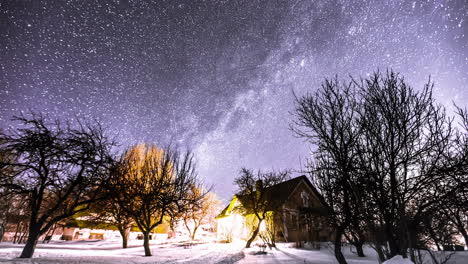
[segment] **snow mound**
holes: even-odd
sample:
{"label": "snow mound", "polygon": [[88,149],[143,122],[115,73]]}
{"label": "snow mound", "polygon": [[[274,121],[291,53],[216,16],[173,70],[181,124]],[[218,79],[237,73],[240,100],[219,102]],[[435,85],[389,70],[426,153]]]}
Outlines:
{"label": "snow mound", "polygon": [[413,262],[408,258],[404,258],[400,255],[397,255],[392,258],[382,263],[385,264],[413,264]]}

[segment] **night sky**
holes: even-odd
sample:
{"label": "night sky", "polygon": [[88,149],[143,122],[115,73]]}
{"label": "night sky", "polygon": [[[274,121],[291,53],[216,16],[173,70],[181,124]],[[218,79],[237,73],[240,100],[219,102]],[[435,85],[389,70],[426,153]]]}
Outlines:
{"label": "night sky", "polygon": [[376,70],[392,69],[402,74],[416,88],[421,88],[430,75],[435,82],[435,98],[452,110],[453,103],[468,107],[468,3],[464,1],[320,1],[255,1],[78,1],[0,0],[0,129],[11,125],[11,117],[29,109],[46,113],[52,117],[69,118],[74,116],[99,119],[123,147],[140,142],[152,142],[161,146],[171,143],[194,150],[196,154],[200,175],[225,199],[235,190],[232,181],[242,166],[257,169],[301,169],[307,158],[311,146],[296,138],[289,129],[294,105],[293,91],[300,95],[317,88],[325,77],[365,76]]}

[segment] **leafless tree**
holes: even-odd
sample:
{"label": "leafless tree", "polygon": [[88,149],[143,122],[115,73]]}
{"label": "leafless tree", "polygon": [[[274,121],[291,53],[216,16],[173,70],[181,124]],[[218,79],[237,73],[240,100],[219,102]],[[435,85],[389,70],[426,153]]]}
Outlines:
{"label": "leafless tree", "polygon": [[249,248],[259,233],[261,224],[268,216],[268,214],[278,211],[281,205],[277,199],[274,199],[273,194],[269,192],[268,188],[284,181],[289,177],[289,171],[269,172],[264,172],[258,171],[256,174],[251,170],[242,167],[239,177],[234,180],[238,188],[238,192],[237,196],[242,200],[243,210],[245,215],[253,215],[252,224],[252,233],[246,244],[246,248]]}
{"label": "leafless tree", "polygon": [[108,169],[113,160],[109,149],[114,145],[104,134],[102,127],[96,122],[86,124],[78,120],[75,128],[70,123],[62,124],[58,121],[50,122],[42,115],[33,113],[29,116],[20,116],[13,119],[19,122],[17,128],[0,135],[0,151],[14,154],[13,160],[0,160],[0,170],[9,169],[14,173],[0,174],[0,186],[10,194],[26,196],[27,205],[25,209],[29,212],[28,235],[26,244],[20,257],[25,258],[32,257],[37,242],[40,236],[46,233],[54,224],[79,212],[87,209],[90,204],[101,198],[101,189],[109,174]]}
{"label": "leafless tree", "polygon": [[356,185],[355,177],[357,154],[356,147],[361,133],[361,129],[358,123],[358,109],[359,105],[356,99],[355,84],[351,81],[347,83],[341,83],[337,79],[325,80],[320,89],[313,93],[304,95],[300,98],[296,97],[296,109],[295,113],[296,119],[292,127],[294,133],[317,146],[313,160],[308,164],[313,183],[318,187],[329,207],[329,221],[335,231],[334,248],[335,257],[340,264],[347,263],[341,251],[341,242],[344,234],[355,219],[352,218],[358,214],[354,210],[358,209],[358,198],[362,188]]}
{"label": "leafless tree", "polygon": [[[182,213],[180,218],[181,218],[186,228],[189,233],[192,240],[194,240],[197,232],[201,225],[208,222],[213,220],[216,215],[222,208],[220,207],[221,201],[217,198],[215,194],[210,192],[203,196],[206,191],[194,187],[190,195],[194,195],[193,199],[199,202],[188,206],[188,210]],[[197,197],[204,197],[200,199]]]}
{"label": "leafless tree", "polygon": [[109,182],[108,189],[113,193],[112,198],[115,203],[128,215],[132,217],[138,227],[142,231],[144,238],[144,242],[145,256],[151,256],[149,241],[150,234],[154,228],[163,223],[164,219],[172,215],[176,215],[188,209],[189,205],[197,202],[204,196],[196,197],[189,195],[193,186],[200,188],[193,158],[193,154],[187,153],[183,154],[170,148],[164,150],[156,148],[154,145],[137,145],[124,153]]}
{"label": "leafless tree", "polygon": [[[390,71],[385,74],[378,72],[366,79],[358,81],[353,79],[346,83],[341,84],[336,80],[326,80],[320,90],[296,99],[296,121],[293,127],[296,134],[309,140],[317,146],[311,168],[313,181],[321,191],[330,208],[330,218],[335,230],[335,254],[340,263],[346,263],[338,249],[342,234],[347,234],[348,240],[356,244],[365,235],[372,241],[382,261],[398,254],[407,257],[407,251],[415,262],[414,250],[420,242],[421,233],[428,216],[437,214],[445,204],[450,204],[450,208],[457,208],[454,197],[461,197],[466,191],[467,160],[468,156],[466,134],[454,129],[452,119],[446,113],[444,107],[436,103],[432,96],[432,82],[428,82],[422,90],[417,91],[410,87],[402,77],[396,73]],[[463,124],[467,124],[466,111],[458,109]]]}
{"label": "leafless tree", "polygon": [[409,248],[413,262],[415,258],[411,249],[415,248],[418,229],[426,215],[430,213],[430,209],[458,190],[454,185],[449,174],[442,172],[447,155],[451,150],[451,140],[453,133],[451,121],[445,114],[445,109],[436,103],[432,96],[432,90],[433,84],[429,81],[421,91],[416,91],[408,85],[402,77],[392,71],[386,74],[376,73],[370,78],[359,83],[362,103],[360,123],[364,129],[359,146],[362,159],[361,168],[363,172],[369,179],[366,183],[372,200],[375,204],[377,214],[380,218],[386,240],[389,246],[389,257],[399,254],[406,257]]}
{"label": "leafless tree", "polygon": [[445,210],[431,210],[431,214],[427,214],[418,227],[417,237],[412,239],[418,243],[414,246],[419,249],[433,250],[434,246],[439,251],[444,250],[444,246],[451,245],[455,245],[455,235],[457,234],[457,230],[454,224],[450,220],[447,216]]}
{"label": "leafless tree", "polygon": [[468,163],[468,110],[465,108],[457,107],[458,127],[453,138],[451,151],[445,156],[445,161],[441,167],[442,173],[448,175],[453,188],[456,189],[456,192],[452,192],[438,205],[438,209],[442,209],[443,215],[447,221],[453,224],[458,231],[463,237],[466,245],[468,246]]}
{"label": "leafless tree", "polygon": [[277,216],[283,213],[279,212],[274,212],[279,214],[275,215],[277,214],[267,214],[266,218],[264,220],[264,224],[265,228],[264,230],[259,232],[259,236],[264,243],[271,249],[276,246],[276,237],[278,230],[278,223],[282,223],[279,218],[283,216]]}
{"label": "leafless tree", "polygon": [[[131,216],[127,215],[126,211],[121,208],[118,203],[116,203],[111,199],[106,199],[93,204],[85,217],[89,221],[96,226],[113,227],[117,228],[122,238],[122,248],[128,248],[128,241],[131,229],[134,224],[134,221]],[[108,197],[111,197],[111,194],[108,194]]]}

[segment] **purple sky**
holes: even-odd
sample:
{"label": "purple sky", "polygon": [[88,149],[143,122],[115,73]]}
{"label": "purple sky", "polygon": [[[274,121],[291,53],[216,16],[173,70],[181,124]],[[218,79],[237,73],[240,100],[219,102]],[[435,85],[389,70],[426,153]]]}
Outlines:
{"label": "purple sky", "polygon": [[232,181],[242,166],[257,169],[302,169],[311,146],[294,137],[289,128],[294,101],[292,91],[301,94],[316,89],[324,78],[338,74],[341,78],[365,76],[378,69],[392,68],[402,74],[415,88],[420,88],[430,75],[435,82],[435,97],[452,110],[452,103],[468,106],[468,4],[464,1],[292,1],[154,1],[158,4],[140,1],[1,1],[0,6],[0,127],[8,128],[12,116],[28,109],[45,112],[53,117],[68,118],[74,116],[99,118],[124,147],[139,142],[151,142],[162,146],[171,141],[194,150],[197,156],[200,174],[225,199],[234,191]]}

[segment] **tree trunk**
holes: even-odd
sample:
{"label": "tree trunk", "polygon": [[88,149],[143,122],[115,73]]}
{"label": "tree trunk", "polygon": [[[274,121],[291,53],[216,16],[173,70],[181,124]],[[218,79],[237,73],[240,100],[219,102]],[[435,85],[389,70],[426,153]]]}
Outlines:
{"label": "tree trunk", "polygon": [[379,263],[383,263],[386,259],[385,260],[385,255],[382,248],[382,244],[380,236],[381,233],[380,230],[378,231],[374,224],[370,222],[367,222],[369,229],[371,240],[373,240],[373,243],[371,242],[368,244],[373,244],[375,248],[376,253],[377,252],[379,260]]}
{"label": "tree trunk", "polygon": [[[195,235],[195,231],[191,232],[193,231],[191,230],[189,225],[186,218],[185,220],[184,218],[184,224],[189,233],[189,235],[191,240],[194,240]],[[174,232],[175,234],[175,231]]]}
{"label": "tree trunk", "polygon": [[347,262],[342,253],[341,248],[341,243],[342,233],[344,233],[340,230],[336,230],[335,238],[334,243],[334,251],[335,257],[338,263],[341,264],[347,264]]}
{"label": "tree trunk", "polygon": [[363,249],[363,245],[364,243],[359,241],[358,242],[354,242],[356,243],[354,244],[357,252],[357,255],[360,257],[365,257],[365,255]]}
{"label": "tree trunk", "polygon": [[442,250],[442,248],[439,242],[440,242],[435,233],[433,229],[432,228],[428,228],[430,238],[431,238],[436,246],[437,250],[440,251]]}
{"label": "tree trunk", "polygon": [[375,245],[375,249],[378,255],[379,259],[379,263],[383,263],[386,259],[385,255],[383,251],[382,246],[380,242],[376,242]]}
{"label": "tree trunk", "polygon": [[405,222],[399,224],[399,228],[398,245],[399,255],[400,255],[404,258],[408,258],[409,239],[410,235],[407,228],[406,229],[406,224]]}
{"label": "tree trunk", "polygon": [[129,233],[130,229],[128,228],[123,228],[119,227],[118,229],[120,234],[121,234],[122,240],[122,248],[128,248],[128,241]]}
{"label": "tree trunk", "polygon": [[[49,229],[49,231],[47,231],[42,242],[43,243],[45,243],[47,241],[47,243],[49,243],[53,236],[56,228],[56,223],[54,224],[52,229]],[[48,237],[51,239],[47,240]]]}
{"label": "tree trunk", "polygon": [[397,243],[395,239],[392,225],[390,223],[386,223],[385,226],[385,230],[386,238],[388,243],[389,249],[389,255],[391,255],[387,257],[391,258],[395,256],[400,254],[400,251],[398,247]]}
{"label": "tree trunk", "polygon": [[18,244],[22,244],[24,242],[26,235],[26,230],[22,230],[21,234],[19,238]]}
{"label": "tree trunk", "polygon": [[259,232],[261,221],[259,221],[259,222],[251,237],[248,240],[245,247],[248,248],[250,248],[251,244],[255,239],[257,236]]}
{"label": "tree trunk", "polygon": [[357,235],[351,234],[351,237],[344,233],[344,235],[348,242],[350,242],[356,249],[357,255],[360,257],[365,257],[365,255],[363,251],[364,239],[361,238],[365,237],[361,234],[363,233],[357,233],[360,235]]}
{"label": "tree trunk", "polygon": [[13,239],[13,243],[14,245],[17,241],[18,235],[20,228],[20,227],[22,223],[20,220],[16,226],[15,233]]}
{"label": "tree trunk", "polygon": [[30,228],[27,241],[25,246],[20,256],[20,258],[30,258],[33,256],[36,246],[37,243],[40,236],[40,226],[35,225],[31,225]]}
{"label": "tree trunk", "polygon": [[145,256],[152,256],[149,243],[149,232],[143,232],[144,238],[144,244]]}
{"label": "tree trunk", "polygon": [[2,242],[4,234],[5,230],[4,232],[5,228],[3,223],[1,224],[0,225],[0,242]]}
{"label": "tree trunk", "polygon": [[191,240],[195,240],[196,230],[197,232],[198,226],[195,226],[193,231],[191,235]]}
{"label": "tree trunk", "polygon": [[56,227],[57,227],[57,223],[55,223],[51,233],[50,236],[50,240],[48,240],[47,244],[48,242],[49,244],[52,239],[55,233]]}
{"label": "tree trunk", "polygon": [[276,243],[274,239],[272,239],[269,244],[270,249],[275,248],[276,248]]}
{"label": "tree trunk", "polygon": [[409,248],[410,258],[410,260],[414,263],[416,263],[415,249],[413,248]]}
{"label": "tree trunk", "polygon": [[[414,252],[417,242],[417,235],[415,231],[411,231],[414,230],[416,230],[415,226],[418,226],[414,223],[410,223],[406,228],[408,229],[406,231],[408,235],[407,238],[407,243],[405,251],[409,251],[409,255],[410,259],[413,263],[417,263],[416,262],[415,252]],[[408,227],[409,225],[409,229]]]}
{"label": "tree trunk", "polygon": [[468,247],[468,235],[465,231],[463,235],[464,238],[466,247]]}
{"label": "tree trunk", "polygon": [[271,247],[276,248],[276,239],[275,234],[276,236],[276,231],[272,231],[267,234],[270,236]]}
{"label": "tree trunk", "polygon": [[462,235],[465,241],[465,245],[468,247],[468,233],[464,227],[463,221],[459,220],[457,226],[459,231]]}

